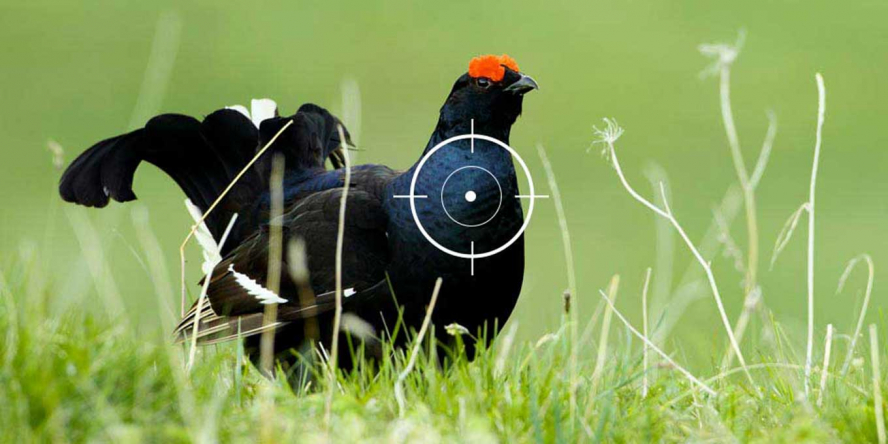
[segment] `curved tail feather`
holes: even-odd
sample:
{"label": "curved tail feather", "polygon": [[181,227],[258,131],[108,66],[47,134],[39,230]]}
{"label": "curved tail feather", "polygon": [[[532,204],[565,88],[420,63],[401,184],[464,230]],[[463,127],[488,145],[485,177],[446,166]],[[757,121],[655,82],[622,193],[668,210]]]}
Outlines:
{"label": "curved tail feather", "polygon": [[[121,203],[137,199],[132,187],[135,172],[143,161],[154,164],[172,178],[195,205],[205,212],[249,162],[260,147],[269,141],[290,119],[294,124],[280,135],[271,150],[285,155],[288,176],[323,167],[328,156],[336,167],[336,151],[341,145],[338,128],[340,120],[317,105],[305,104],[290,118],[273,117],[262,122],[260,131],[244,114],[232,109],[218,110],[207,116],[202,122],[192,117],[178,114],[165,114],[153,118],[141,129],[98,142],[72,162],[61,178],[59,190],[63,200],[91,207],[105,207],[112,198]],[[216,239],[220,237],[233,213],[252,207],[267,190],[272,156],[266,155],[246,172],[205,221]],[[241,231],[249,232],[251,227],[241,227]],[[346,143],[351,143],[346,130]]]}
{"label": "curved tail feather", "polygon": [[[105,207],[111,199],[123,202],[135,200],[136,196],[132,189],[134,174],[141,162],[146,161],[158,167],[173,179],[192,202],[204,211],[210,206],[255,153],[258,138],[256,129],[248,119],[234,110],[220,110],[211,114],[202,122],[186,115],[166,114],[152,118],[144,128],[99,142],[82,154],[70,165],[61,178],[59,189],[63,200],[91,207]],[[207,224],[214,236],[220,236],[232,214],[264,188],[259,175],[247,173],[207,220]]]}

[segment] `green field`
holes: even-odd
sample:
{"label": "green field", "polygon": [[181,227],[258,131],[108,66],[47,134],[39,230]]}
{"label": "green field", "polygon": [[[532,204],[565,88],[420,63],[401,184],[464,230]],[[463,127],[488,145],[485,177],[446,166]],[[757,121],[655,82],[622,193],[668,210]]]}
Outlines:
{"label": "green field", "polygon": [[[0,325],[7,336],[2,349],[2,416],[26,437],[49,440],[200,440],[203,432],[220,426],[219,439],[247,439],[262,421],[261,382],[253,370],[235,382],[235,348],[206,349],[188,383],[166,341],[162,303],[178,306],[147,254],[132,217],[147,209],[168,275],[178,277],[177,247],[191,226],[178,188],[156,168],[141,167],[134,187],[140,201],[96,211],[63,205],[56,191],[59,175],[48,141],[63,146],[65,164],[97,140],[124,132],[163,111],[197,115],[259,97],[274,97],[286,114],[309,100],[342,115],[361,149],[357,160],[405,168],[417,159],[436,121],[440,104],[473,55],[508,52],[542,88],[527,97],[510,143],[528,163],[539,193],[552,193],[536,147],[544,145],[559,185],[571,239],[577,286],[572,301],[581,331],[595,318],[588,341],[579,345],[581,384],[551,363],[569,359],[570,341],[562,335],[526,357],[539,338],[564,328],[562,294],[570,284],[554,199],[539,201],[527,234],[527,269],[523,294],[506,329],[515,328],[515,345],[500,374],[493,375],[498,348],[486,358],[445,371],[426,364],[410,382],[410,426],[399,422],[392,391],[396,369],[371,382],[345,378],[343,396],[337,397],[335,438],[410,438],[441,434],[444,440],[632,440],[781,439],[776,432],[827,433],[812,439],[876,440],[867,329],[855,350],[864,363],[830,385],[823,409],[798,396],[804,384],[798,367],[756,370],[753,376],[766,395],[763,401],[740,372],[716,383],[717,396],[672,401],[690,387],[679,373],[656,370],[653,397],[639,397],[641,344],[614,318],[606,356],[614,356],[590,387],[601,338],[601,290],[615,273],[622,276],[617,308],[640,328],[642,288],[647,267],[652,267],[650,328],[674,325],[657,340],[672,357],[702,379],[717,375],[729,344],[706,279],[690,252],[668,224],[631,198],[594,140],[593,127],[612,116],[627,130],[616,146],[627,180],[651,200],[658,190],[647,177],[666,178],[673,214],[711,263],[729,317],[733,324],[743,311],[743,276],[722,235],[704,238],[723,195],[738,181],[722,121],[718,77],[699,76],[711,62],[697,51],[699,43],[733,42],[744,29],[746,42],[730,73],[733,110],[745,162],[751,171],[768,127],[768,109],[779,122],[773,150],[756,192],[762,298],[741,346],[748,362],[803,366],[806,346],[806,216],[772,269],[771,254],[784,221],[808,198],[817,116],[816,71],[826,79],[827,103],[816,204],[814,361],[821,363],[827,324],[837,329],[832,371],[839,371],[861,307],[867,273],[857,268],[840,294],[835,291],[847,261],[864,252],[875,262],[875,288],[864,324],[876,323],[886,345],[881,281],[888,258],[887,126],[888,4],[876,0],[844,3],[780,1],[712,2],[452,2],[435,5],[387,2],[253,4],[208,2],[3,2],[0,6],[0,141],[0,285]],[[277,429],[324,439],[323,395],[294,396],[278,387]],[[725,225],[747,264],[747,226],[741,209]],[[576,389],[583,411],[592,404],[590,416],[570,413],[570,393]],[[191,248],[188,272],[196,283],[198,249]],[[125,315],[107,318],[107,305],[122,304]],[[445,398],[436,394],[439,386],[461,395]],[[99,413],[89,418],[76,410],[89,408]]]}

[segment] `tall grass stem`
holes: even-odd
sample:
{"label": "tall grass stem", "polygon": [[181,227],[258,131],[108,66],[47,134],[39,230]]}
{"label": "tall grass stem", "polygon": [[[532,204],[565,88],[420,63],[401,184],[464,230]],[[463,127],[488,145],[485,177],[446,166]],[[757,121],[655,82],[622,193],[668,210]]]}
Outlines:
{"label": "tall grass stem", "polygon": [[443,279],[439,277],[436,281],[430,301],[423,322],[414,342],[408,362],[404,369],[400,372],[394,386],[394,393],[399,409],[399,416],[403,417],[406,410],[406,403],[403,390],[403,383],[412,371],[415,365],[417,357],[426,333],[430,325],[432,316],[443,281]]}
{"label": "tall grass stem", "polygon": [[569,393],[569,410],[572,427],[575,422],[577,408],[576,391],[579,385],[579,379],[577,370],[578,364],[578,320],[579,296],[577,287],[570,235],[563,203],[551,163],[542,144],[538,144],[537,149],[546,174],[551,193],[554,201],[562,238],[571,301],[573,305],[569,311],[571,348],[569,366],[571,385]]}
{"label": "tall grass stem", "polygon": [[336,374],[338,370],[339,335],[342,313],[342,304],[343,290],[342,275],[343,271],[342,256],[344,241],[345,222],[348,193],[351,182],[351,164],[343,128],[340,124],[338,128],[341,144],[340,148],[342,152],[344,165],[344,179],[339,208],[339,216],[335,257],[335,305],[328,373],[329,383],[325,407],[325,423],[330,426],[333,396],[336,384]]}
{"label": "tall grass stem", "polygon": [[810,384],[810,378],[813,355],[814,327],[814,265],[815,243],[815,197],[816,185],[822,141],[822,132],[825,116],[825,107],[826,93],[822,75],[818,72],[815,76],[818,90],[818,112],[815,147],[809,192],[808,207],[809,214],[808,223],[807,284],[808,295],[807,300],[807,339],[805,369],[805,394],[809,394]]}

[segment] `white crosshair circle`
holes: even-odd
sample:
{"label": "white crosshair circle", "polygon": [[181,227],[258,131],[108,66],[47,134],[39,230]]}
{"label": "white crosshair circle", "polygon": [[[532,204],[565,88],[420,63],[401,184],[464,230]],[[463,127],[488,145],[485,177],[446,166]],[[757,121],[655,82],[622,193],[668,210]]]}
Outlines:
{"label": "white crosshair circle", "polygon": [[[489,257],[503,251],[519,239],[528,226],[534,208],[535,198],[535,190],[531,175],[527,166],[518,153],[508,145],[492,137],[479,134],[464,134],[449,138],[439,143],[426,153],[417,165],[410,184],[409,198],[412,215],[419,230],[430,243],[440,250],[453,256],[468,259],[477,259]],[[527,177],[529,189],[530,201],[527,213],[519,230],[510,240],[503,245],[491,251],[480,253],[462,253],[447,248],[435,241],[426,231],[419,219],[415,203],[415,188],[419,173],[426,162],[435,152],[453,142],[467,139],[475,139],[484,140],[496,144],[509,152],[518,162]]]}
{"label": "white crosshair circle", "polygon": [[[469,228],[479,227],[489,222],[495,218],[501,208],[503,197],[502,188],[495,176],[488,170],[482,167],[469,165],[457,169],[450,173],[445,180],[441,188],[441,204],[446,214],[454,223]],[[449,212],[444,202],[444,193],[447,183],[454,174],[464,169],[477,169],[486,173],[493,179],[497,186],[499,191],[499,200],[497,208],[491,216],[486,220],[477,224],[469,224],[463,223],[455,219]],[[468,190],[464,196],[465,200],[470,203],[475,201],[478,195],[472,190]]]}

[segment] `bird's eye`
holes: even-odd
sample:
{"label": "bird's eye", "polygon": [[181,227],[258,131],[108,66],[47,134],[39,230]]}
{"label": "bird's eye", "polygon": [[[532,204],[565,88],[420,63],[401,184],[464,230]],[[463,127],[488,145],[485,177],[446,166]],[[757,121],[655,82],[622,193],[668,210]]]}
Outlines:
{"label": "bird's eye", "polygon": [[479,87],[486,89],[487,88],[491,85],[491,83],[490,79],[483,77],[477,79],[477,83]]}

